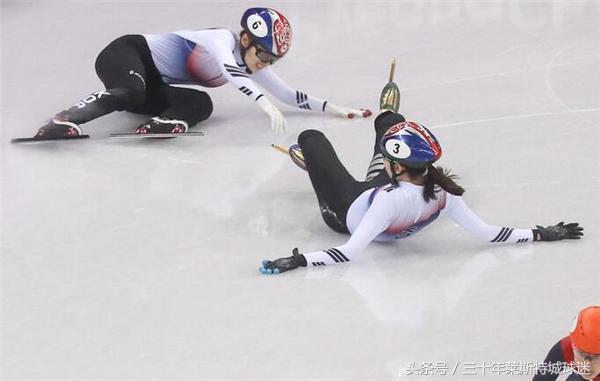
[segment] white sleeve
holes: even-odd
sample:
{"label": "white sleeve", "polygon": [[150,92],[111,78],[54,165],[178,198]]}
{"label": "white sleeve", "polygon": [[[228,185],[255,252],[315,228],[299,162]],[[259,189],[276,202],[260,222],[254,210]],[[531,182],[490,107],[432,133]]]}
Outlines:
{"label": "white sleeve", "polygon": [[324,112],[326,101],[312,96],[295,89],[286,84],[269,66],[253,74],[253,77],[260,86],[261,86],[283,103],[303,109],[320,111]]}
{"label": "white sleeve", "polygon": [[470,233],[483,241],[494,243],[520,243],[533,242],[533,233],[531,229],[521,229],[497,226],[488,224],[482,220],[472,211],[469,208],[461,197],[448,194],[448,203],[446,209],[449,216],[458,224]]}
{"label": "white sleeve", "polygon": [[392,201],[387,192],[382,192],[376,197],[349,240],[345,244],[320,251],[302,254],[306,257],[307,265],[315,266],[319,266],[340,263],[349,262],[362,252],[372,240],[385,230],[392,224],[395,213]]}
{"label": "white sleeve", "polygon": [[202,42],[204,48],[208,50],[215,59],[222,73],[229,83],[236,87],[239,91],[255,100],[261,97],[263,94],[247,72],[238,65],[234,56],[233,51],[235,47],[236,41],[231,32],[224,30],[215,30],[211,38],[205,38]]}

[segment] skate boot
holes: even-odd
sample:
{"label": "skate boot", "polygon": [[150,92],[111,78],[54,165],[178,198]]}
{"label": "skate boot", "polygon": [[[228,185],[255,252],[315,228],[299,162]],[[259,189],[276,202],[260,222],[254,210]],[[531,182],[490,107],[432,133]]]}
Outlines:
{"label": "skate boot", "polygon": [[399,109],[400,95],[399,89],[396,83],[390,80],[385,86],[382,91],[380,98],[380,112],[391,111],[397,113]]}
{"label": "skate boot", "polygon": [[74,137],[78,136],[82,134],[82,130],[77,124],[70,122],[56,119],[52,119],[45,125],[39,128],[37,132],[34,136],[34,138],[39,139],[52,139],[70,137]]}
{"label": "skate boot", "polygon": [[149,120],[140,126],[136,128],[135,132],[138,134],[151,134],[158,133],[160,134],[183,133],[187,132],[188,128],[188,124],[184,121],[180,120],[163,118],[158,117],[154,117]]}

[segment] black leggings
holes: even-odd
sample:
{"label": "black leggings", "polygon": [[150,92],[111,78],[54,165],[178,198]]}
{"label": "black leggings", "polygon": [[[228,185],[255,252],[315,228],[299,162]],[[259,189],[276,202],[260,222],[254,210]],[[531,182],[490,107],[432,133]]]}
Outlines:
{"label": "black leggings", "polygon": [[[349,208],[359,195],[368,189],[387,184],[391,181],[384,169],[379,174],[368,181],[358,181],[351,176],[338,158],[332,145],[322,132],[315,130],[306,130],[299,135],[298,142],[302,150],[307,168],[319,205],[321,214],[326,224],[336,232],[349,233],[346,223],[346,219]],[[379,143],[387,129],[393,125],[405,120],[402,115],[390,112],[386,112],[379,115],[375,121],[375,128],[376,134],[373,157],[381,153]]]}
{"label": "black leggings", "polygon": [[212,101],[206,92],[191,89],[174,87],[164,83],[153,61],[146,39],[140,35],[125,35],[113,41],[98,55],[95,66],[98,77],[104,84],[107,91],[99,91],[91,94],[70,108],[58,114],[57,117],[79,124],[84,123],[114,111],[127,111],[172,119],[184,120],[190,126],[208,118],[213,110]]}

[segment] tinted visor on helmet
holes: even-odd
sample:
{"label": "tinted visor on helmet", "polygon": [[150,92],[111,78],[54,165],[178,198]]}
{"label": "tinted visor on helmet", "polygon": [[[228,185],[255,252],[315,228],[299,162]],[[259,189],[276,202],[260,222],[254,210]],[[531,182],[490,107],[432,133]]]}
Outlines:
{"label": "tinted visor on helmet", "polygon": [[266,64],[273,64],[281,58],[272,54],[265,50],[257,44],[254,44],[256,51],[256,57],[262,62]]}

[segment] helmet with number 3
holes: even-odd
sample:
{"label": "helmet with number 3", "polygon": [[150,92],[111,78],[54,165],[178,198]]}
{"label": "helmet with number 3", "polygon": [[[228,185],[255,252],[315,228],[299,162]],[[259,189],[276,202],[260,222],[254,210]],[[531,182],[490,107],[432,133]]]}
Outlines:
{"label": "helmet with number 3", "polygon": [[268,53],[278,58],[284,57],[291,45],[292,29],[290,24],[286,17],[274,9],[268,8],[250,8],[245,11],[241,20],[241,25],[244,31],[250,34],[252,40]]}
{"label": "helmet with number 3", "polygon": [[401,122],[390,127],[384,135],[380,143],[381,153],[388,159],[393,162],[399,163],[404,166],[415,168],[426,168],[440,158],[442,154],[442,149],[436,137],[428,129],[421,125],[414,122]]}

